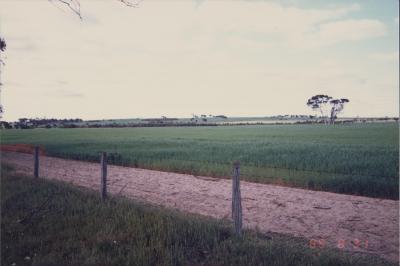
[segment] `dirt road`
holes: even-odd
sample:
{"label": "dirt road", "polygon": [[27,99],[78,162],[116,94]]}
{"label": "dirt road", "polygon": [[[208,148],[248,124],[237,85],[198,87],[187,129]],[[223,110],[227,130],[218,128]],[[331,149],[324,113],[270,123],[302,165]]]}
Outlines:
{"label": "dirt road", "polygon": [[[262,232],[272,232],[289,234],[306,238],[310,240],[310,248],[324,246],[337,247],[345,251],[371,253],[393,261],[399,261],[398,249],[399,245],[399,201],[377,199],[364,197],[337,194],[246,182],[241,182],[244,227],[256,228]],[[200,214],[217,218],[229,218],[231,205],[231,184],[230,180],[212,178],[116,166],[109,166],[108,173],[109,193],[118,193],[128,197],[187,212]],[[100,169],[99,164],[41,156],[40,164],[40,175],[50,179],[57,179],[77,185],[99,190],[100,176]],[[2,161],[8,164],[14,165],[19,172],[32,175],[33,169],[33,155],[11,152],[2,152]]]}

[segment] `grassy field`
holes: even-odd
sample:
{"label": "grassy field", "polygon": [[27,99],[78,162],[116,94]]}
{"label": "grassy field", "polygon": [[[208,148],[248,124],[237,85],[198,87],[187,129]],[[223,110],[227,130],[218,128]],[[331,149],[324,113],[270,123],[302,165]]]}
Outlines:
{"label": "grassy field", "polygon": [[300,265],[392,265],[375,257],[350,256],[337,250],[309,248],[308,241],[298,238],[276,235],[263,236],[253,232],[246,231],[242,239],[237,239],[232,233],[229,224],[197,216],[184,214],[144,205],[121,198],[114,198],[102,203],[97,194],[91,191],[75,188],[62,183],[18,176],[9,168],[3,167],[1,177],[1,265]]}
{"label": "grassy field", "polygon": [[91,161],[99,161],[99,152],[104,151],[108,152],[111,163],[178,172],[221,177],[230,177],[232,161],[239,160],[242,166],[241,171],[243,179],[255,182],[284,184],[291,186],[375,197],[398,199],[399,187],[399,128],[397,123],[373,123],[331,126],[317,125],[279,125],[257,126],[200,127],[137,128],[59,129],[5,130],[1,132],[2,138],[1,142],[6,144],[21,143],[44,145],[49,155]]}

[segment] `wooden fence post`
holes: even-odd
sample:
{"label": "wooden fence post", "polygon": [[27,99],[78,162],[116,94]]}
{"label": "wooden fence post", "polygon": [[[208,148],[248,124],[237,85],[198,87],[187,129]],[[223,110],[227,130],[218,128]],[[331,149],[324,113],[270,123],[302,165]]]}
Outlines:
{"label": "wooden fence post", "polygon": [[107,155],[104,151],[101,155],[101,196],[102,200],[105,200],[107,197],[107,159]]}
{"label": "wooden fence post", "polygon": [[232,189],[232,218],[234,222],[234,226],[236,236],[241,236],[242,232],[242,210],[241,201],[240,182],[240,178],[239,180],[240,172],[240,163],[237,161],[233,163],[233,168]]}
{"label": "wooden fence post", "polygon": [[40,147],[36,146],[34,152],[34,177],[37,178],[39,177],[39,148]]}

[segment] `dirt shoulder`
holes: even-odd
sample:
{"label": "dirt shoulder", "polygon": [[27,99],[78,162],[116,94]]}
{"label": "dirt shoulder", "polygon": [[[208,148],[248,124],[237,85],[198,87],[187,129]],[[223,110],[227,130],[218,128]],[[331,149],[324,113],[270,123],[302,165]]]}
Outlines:
{"label": "dirt shoulder", "polygon": [[[246,182],[241,181],[241,186],[244,226],[266,233],[271,232],[289,234],[306,238],[310,240],[310,248],[338,247],[345,252],[370,253],[392,261],[399,261],[399,201],[379,199],[323,192]],[[123,195],[135,199],[187,212],[200,214],[217,218],[230,218],[231,198],[231,184],[230,180],[211,178],[141,169],[116,166],[108,166],[108,189],[110,193]],[[100,188],[100,164],[41,156],[40,161],[40,175],[47,178],[60,180],[80,186],[96,189]],[[33,169],[33,158],[31,154],[2,151],[1,156],[3,162],[15,166],[18,171],[25,174],[32,175]]]}

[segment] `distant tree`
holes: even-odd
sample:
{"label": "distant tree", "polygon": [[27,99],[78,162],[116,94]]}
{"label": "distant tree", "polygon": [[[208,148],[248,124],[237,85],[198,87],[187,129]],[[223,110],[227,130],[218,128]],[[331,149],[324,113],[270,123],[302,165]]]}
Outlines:
{"label": "distant tree", "polygon": [[307,102],[307,106],[311,107],[313,111],[318,112],[326,125],[328,121],[327,119],[327,115],[329,108],[329,101],[333,98],[327,95],[321,95],[323,94],[319,95],[316,95],[311,97]]}
{"label": "distant tree", "polygon": [[345,98],[338,99],[334,99],[330,96],[320,94],[322,95],[316,95],[311,97],[307,102],[307,106],[311,107],[313,110],[319,113],[325,124],[334,124],[335,120],[337,119],[337,115],[344,109],[344,105],[349,102],[349,100]]}
{"label": "distant tree", "polygon": [[[0,94],[1,92],[2,83],[1,80],[2,67],[4,64],[4,62],[1,57],[1,53],[5,51],[6,49],[6,44],[5,39],[0,36]],[[1,120],[4,112],[4,110],[3,105],[2,105],[0,101],[0,118]],[[0,98],[1,100],[1,96]]]}
{"label": "distant tree", "polygon": [[12,127],[13,126],[9,123],[4,121],[0,121],[0,128],[11,129]]}
{"label": "distant tree", "polygon": [[330,124],[334,124],[338,114],[344,109],[344,105],[349,102],[349,100],[345,98],[340,98],[342,99],[336,99],[330,100],[331,107],[330,116]]}

